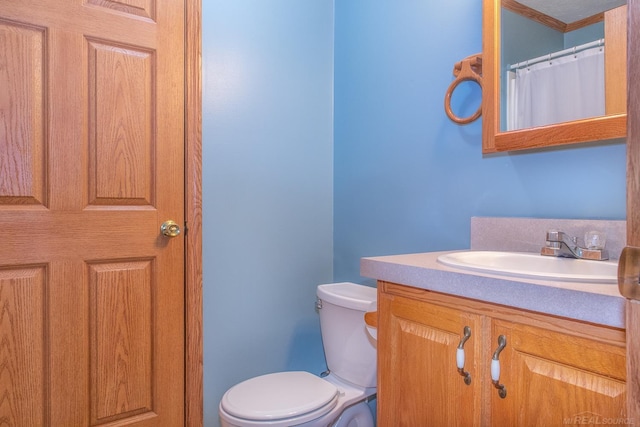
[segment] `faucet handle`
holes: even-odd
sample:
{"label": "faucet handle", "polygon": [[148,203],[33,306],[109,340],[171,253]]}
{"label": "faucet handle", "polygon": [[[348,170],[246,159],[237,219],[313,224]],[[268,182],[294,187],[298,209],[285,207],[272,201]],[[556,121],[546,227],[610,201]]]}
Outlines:
{"label": "faucet handle", "polygon": [[604,232],[594,231],[589,231],[584,234],[585,248],[592,250],[601,250],[605,248],[606,242],[606,235]]}
{"label": "faucet handle", "polygon": [[564,233],[560,231],[556,230],[548,230],[546,233],[546,238],[547,242],[561,242],[562,240],[562,236]]}

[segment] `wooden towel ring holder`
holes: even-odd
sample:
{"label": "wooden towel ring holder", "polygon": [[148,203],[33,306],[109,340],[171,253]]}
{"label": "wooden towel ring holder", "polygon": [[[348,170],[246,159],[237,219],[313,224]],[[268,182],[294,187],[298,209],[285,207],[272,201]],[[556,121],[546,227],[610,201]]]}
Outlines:
{"label": "wooden towel ring holder", "polygon": [[451,101],[452,93],[459,84],[464,81],[476,81],[482,89],[482,54],[478,53],[467,57],[454,65],[453,73],[456,78],[451,84],[446,92],[444,104],[447,116],[453,121],[459,124],[467,124],[473,122],[481,116],[482,110],[482,104],[474,114],[466,118],[457,117],[453,112],[451,108]]}

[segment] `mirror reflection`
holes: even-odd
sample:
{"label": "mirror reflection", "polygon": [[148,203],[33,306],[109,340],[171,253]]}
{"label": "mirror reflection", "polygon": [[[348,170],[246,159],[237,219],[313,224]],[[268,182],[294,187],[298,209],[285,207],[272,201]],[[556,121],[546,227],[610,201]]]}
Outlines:
{"label": "mirror reflection", "polygon": [[615,67],[615,61],[606,59],[616,50],[607,34],[615,30],[615,12],[607,12],[626,4],[626,0],[575,0],[559,2],[552,0],[502,0],[501,14],[500,63],[500,131],[507,131],[523,129],[613,114],[624,113],[626,108],[615,94],[618,90],[615,86],[626,82],[617,82],[611,67]]}

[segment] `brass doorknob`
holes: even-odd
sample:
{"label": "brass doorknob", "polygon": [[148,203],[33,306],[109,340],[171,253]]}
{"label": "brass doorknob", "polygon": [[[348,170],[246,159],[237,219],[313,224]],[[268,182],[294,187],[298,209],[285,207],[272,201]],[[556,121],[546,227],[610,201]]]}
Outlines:
{"label": "brass doorknob", "polygon": [[166,220],[161,226],[161,231],[164,236],[169,237],[174,237],[178,236],[181,232],[180,226],[174,221],[172,220]]}

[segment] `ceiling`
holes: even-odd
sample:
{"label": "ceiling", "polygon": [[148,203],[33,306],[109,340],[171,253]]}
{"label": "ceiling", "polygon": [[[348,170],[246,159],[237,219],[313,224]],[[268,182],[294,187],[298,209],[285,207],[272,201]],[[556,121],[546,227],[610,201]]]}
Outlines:
{"label": "ceiling", "polygon": [[626,4],[626,0],[516,0],[521,4],[545,14],[565,23],[569,24],[619,6]]}

